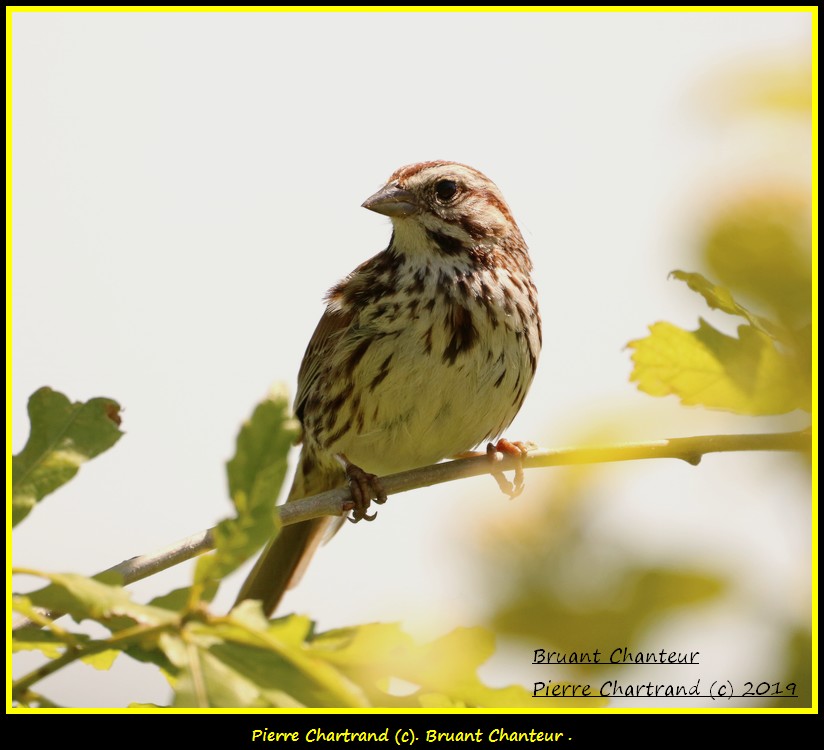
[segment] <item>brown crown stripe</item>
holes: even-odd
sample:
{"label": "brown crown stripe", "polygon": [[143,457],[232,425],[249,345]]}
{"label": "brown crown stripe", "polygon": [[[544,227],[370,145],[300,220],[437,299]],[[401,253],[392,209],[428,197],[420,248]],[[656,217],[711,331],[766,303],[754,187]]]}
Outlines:
{"label": "brown crown stripe", "polygon": [[408,165],[400,168],[393,173],[389,180],[391,182],[397,180],[401,185],[411,177],[425,170],[433,167],[450,166],[455,166],[460,167],[484,179],[488,179],[485,175],[477,170],[467,165],[446,160],[434,160]]}

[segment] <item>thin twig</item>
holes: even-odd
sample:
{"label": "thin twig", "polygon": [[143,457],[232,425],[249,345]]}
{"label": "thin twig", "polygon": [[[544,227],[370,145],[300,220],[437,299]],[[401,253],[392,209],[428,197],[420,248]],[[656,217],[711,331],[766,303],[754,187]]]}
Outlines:
{"label": "thin twig", "polygon": [[[780,433],[699,436],[603,446],[532,451],[523,461],[523,469],[661,458],[676,458],[697,466],[702,456],[710,453],[752,451],[804,451],[810,449],[810,430]],[[493,461],[486,455],[464,458],[385,476],[380,480],[388,496],[454,480],[515,469],[519,459],[498,452]],[[193,535],[153,554],[132,558],[107,570],[122,574],[125,585],[194,557],[215,548],[210,529]],[[276,510],[283,526],[327,515],[340,515],[351,510],[352,500],[348,485],[279,506]]]}
{"label": "thin twig", "polygon": [[[780,433],[699,436],[603,446],[532,451],[522,462],[523,469],[544,468],[558,466],[615,462],[659,458],[676,458],[696,466],[703,456],[710,453],[756,451],[809,451],[811,442],[810,430]],[[454,480],[516,469],[521,459],[500,453],[493,454],[494,461],[485,453],[480,456],[459,459],[382,477],[381,482],[388,496]],[[348,487],[342,487],[277,507],[281,523],[287,525],[327,515],[338,515],[351,509],[351,495]]]}
{"label": "thin twig", "polygon": [[121,576],[124,585],[138,581],[216,548],[211,528],[189,536],[157,552],[130,558],[101,572],[98,576],[103,577],[111,573],[115,573]]}
{"label": "thin twig", "polygon": [[[812,433],[807,429],[799,432],[696,436],[602,446],[532,451],[523,459],[499,453],[462,458],[382,477],[381,482],[388,496],[459,479],[514,470],[521,460],[524,469],[662,458],[675,458],[697,466],[703,456],[710,453],[756,451],[810,451]],[[121,575],[124,586],[214,549],[213,529],[209,529],[192,535],[157,552],[128,559],[95,576],[100,577],[113,572]],[[353,508],[352,496],[347,485],[342,487],[282,505],[275,509],[283,526],[329,515],[342,515]],[[32,623],[27,620],[15,625],[15,630]]]}

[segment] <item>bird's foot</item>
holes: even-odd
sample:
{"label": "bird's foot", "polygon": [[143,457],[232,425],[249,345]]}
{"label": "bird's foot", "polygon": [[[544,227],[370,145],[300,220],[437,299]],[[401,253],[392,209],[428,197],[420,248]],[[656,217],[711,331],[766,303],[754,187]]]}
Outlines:
{"label": "bird's foot", "polygon": [[510,441],[502,437],[496,444],[487,443],[487,455],[494,461],[499,459],[495,458],[499,453],[517,458],[513,483],[508,481],[503,472],[496,472],[492,474],[504,494],[508,495],[510,499],[514,499],[522,493],[524,486],[524,479],[523,460],[534,446],[531,444],[518,441]]}
{"label": "bird's foot", "polygon": [[380,505],[386,502],[387,496],[378,476],[365,471],[356,465],[349,462],[343,454],[339,454],[338,458],[343,464],[352,497],[352,515],[347,518],[355,524],[361,520],[372,521],[376,518],[377,513],[371,514],[367,512],[373,500]]}

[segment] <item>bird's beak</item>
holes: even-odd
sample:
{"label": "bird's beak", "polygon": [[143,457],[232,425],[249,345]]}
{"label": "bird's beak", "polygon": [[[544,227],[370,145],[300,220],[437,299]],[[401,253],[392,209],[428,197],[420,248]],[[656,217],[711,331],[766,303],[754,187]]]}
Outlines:
{"label": "bird's beak", "polygon": [[363,202],[363,207],[381,214],[392,217],[406,217],[418,211],[419,207],[412,193],[399,187],[397,183],[393,182],[387,185]]}

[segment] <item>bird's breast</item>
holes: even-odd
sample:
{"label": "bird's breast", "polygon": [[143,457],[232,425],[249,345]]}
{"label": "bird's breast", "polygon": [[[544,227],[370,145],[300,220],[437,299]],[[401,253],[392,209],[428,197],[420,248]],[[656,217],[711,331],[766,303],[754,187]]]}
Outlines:
{"label": "bird's breast", "polygon": [[479,275],[446,273],[438,269],[415,270],[400,278],[396,291],[363,308],[356,322],[343,334],[337,349],[349,372],[330,373],[333,380],[348,380],[336,417],[325,415],[329,427],[316,436],[327,451],[345,454],[350,461],[375,474],[387,474],[428,464],[470,449],[504,430],[516,414],[531,382],[539,345],[529,320],[518,307],[517,299],[506,295],[507,280]]}

